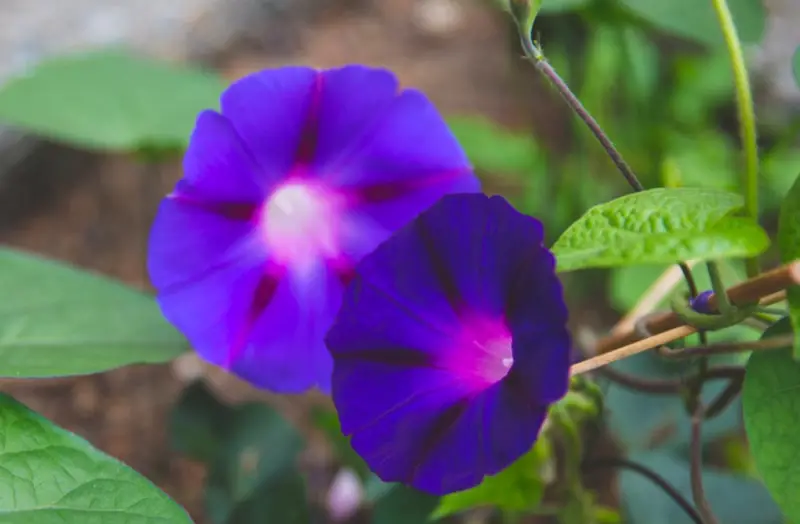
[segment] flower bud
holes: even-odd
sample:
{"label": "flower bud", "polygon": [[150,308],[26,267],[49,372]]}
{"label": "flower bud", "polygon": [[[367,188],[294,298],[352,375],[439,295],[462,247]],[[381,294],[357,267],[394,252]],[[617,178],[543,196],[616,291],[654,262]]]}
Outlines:
{"label": "flower bud", "polygon": [[534,21],[540,9],[543,0],[508,0],[509,8],[521,34],[530,35]]}

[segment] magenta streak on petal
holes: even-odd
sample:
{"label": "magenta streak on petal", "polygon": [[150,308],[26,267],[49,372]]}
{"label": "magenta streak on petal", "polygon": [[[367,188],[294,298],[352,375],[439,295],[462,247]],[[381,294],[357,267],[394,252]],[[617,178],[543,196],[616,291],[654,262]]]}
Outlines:
{"label": "magenta streak on petal", "polygon": [[306,166],[311,162],[316,152],[319,130],[319,112],[321,101],[324,81],[324,77],[318,70],[310,94],[311,99],[308,111],[301,135],[297,151],[295,155],[295,166]]}
{"label": "magenta streak on petal", "polygon": [[353,261],[343,256],[331,258],[327,261],[329,268],[336,276],[345,288],[356,276],[355,265]]}
{"label": "magenta streak on petal", "polygon": [[230,370],[247,347],[251,333],[255,324],[274,297],[285,273],[285,268],[278,266],[266,267],[254,290],[244,323],[236,335],[235,340],[230,349],[224,367]]}
{"label": "magenta streak on petal", "polygon": [[341,188],[342,193],[347,196],[348,201],[356,203],[378,203],[403,197],[411,193],[453,180],[472,171],[467,166],[442,173],[419,177],[407,178],[396,180],[362,185],[350,188]]}
{"label": "magenta streak on petal", "polygon": [[259,212],[260,206],[257,204],[245,202],[224,202],[204,201],[183,193],[172,193],[168,197],[182,204],[203,210],[208,212],[231,220],[240,221],[250,221],[254,219]]}

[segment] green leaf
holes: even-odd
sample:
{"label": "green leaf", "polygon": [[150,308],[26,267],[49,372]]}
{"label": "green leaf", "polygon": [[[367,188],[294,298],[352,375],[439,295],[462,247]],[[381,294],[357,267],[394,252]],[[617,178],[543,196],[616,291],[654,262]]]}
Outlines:
{"label": "green leaf", "polygon": [[182,392],[181,396],[172,411],[170,421],[170,435],[172,446],[175,450],[196,460],[208,463],[212,462],[224,443],[231,422],[235,415],[235,409],[223,403],[207,388],[201,379],[191,384]]}
{"label": "green leaf", "polygon": [[305,492],[305,483],[296,470],[296,459],[304,444],[302,437],[281,415],[265,404],[257,403],[248,403],[237,407],[227,422],[222,446],[216,454],[210,467],[206,498],[207,513],[214,524],[237,524],[243,522],[277,522],[290,524],[311,522]]}
{"label": "green leaf", "polygon": [[[761,483],[751,478],[717,469],[704,468],[702,478],[706,497],[719,522],[725,524],[783,524],[784,520],[780,512]],[[695,522],[659,487],[638,473],[625,469],[620,472],[619,485],[624,521],[629,524],[691,524]],[[627,458],[656,472],[678,491],[687,500],[692,502],[689,461],[684,458],[662,451],[634,453]]]}
{"label": "green leaf", "polygon": [[[778,350],[754,352],[748,361],[742,395],[744,422],[748,440],[756,466],[770,492],[789,520],[793,522],[800,522],[800,464],[797,459],[800,448],[800,426],[797,422],[800,417],[800,363],[792,358],[791,347]],[[788,318],[784,318],[765,332],[763,339],[792,333],[792,329]]]}
{"label": "green leaf", "polygon": [[557,259],[559,272],[596,267],[614,267],[645,264],[670,263],[691,259],[704,260],[721,258],[754,256],[764,251],[769,245],[768,236],[758,224],[749,219],[733,215],[742,207],[742,198],[735,194],[717,190],[694,188],[656,189],[631,194],[594,207],[569,227],[552,247]]}
{"label": "green leaf", "polygon": [[0,517],[2,524],[175,524],[192,522],[185,510],[178,505],[149,481],[125,465],[101,452],[79,437],[54,425],[49,421],[7,396],[0,394]]}
{"label": "green leaf", "polygon": [[[800,177],[799,175],[783,200],[780,215],[777,239],[780,250],[782,262],[787,263],[800,259]],[[789,314],[795,333],[800,333],[800,287],[794,286],[787,290],[787,300],[789,307]],[[795,338],[794,351],[794,357],[800,360],[800,335]]]}
{"label": "green leaf", "polygon": [[394,484],[388,492],[377,500],[373,509],[372,524],[421,524],[429,520],[440,499],[437,497],[400,484]]}
{"label": "green leaf", "polygon": [[55,140],[86,148],[134,151],[141,148],[165,149],[186,146],[197,115],[203,109],[217,107],[224,84],[220,78],[204,72],[139,58],[118,50],[105,50],[55,59],[42,63],[29,74],[8,82],[0,91],[0,121]]}
{"label": "green leaf", "polygon": [[[711,1],[683,0],[620,0],[620,3],[630,11],[655,27],[668,33],[706,45],[716,47],[724,47],[724,39]],[[742,43],[758,43],[764,35],[766,16],[765,9],[762,0],[727,0]]]}
{"label": "green leaf", "polygon": [[506,178],[519,178],[529,176],[544,176],[544,173],[536,173],[537,169],[542,163],[543,153],[532,136],[503,129],[487,119],[475,116],[461,116],[448,118],[448,125],[466,152],[474,168],[491,176]]}
{"label": "green leaf", "polygon": [[80,271],[70,266],[13,250],[0,248],[0,287],[3,291],[3,300],[0,306],[0,377],[32,378],[89,374],[138,363],[157,363],[170,361],[188,349],[186,341],[162,316],[154,299],[108,278]]}
{"label": "green leaf", "polygon": [[485,477],[482,483],[474,488],[444,496],[433,514],[433,518],[440,518],[469,509],[481,507],[494,507],[501,510],[522,511],[534,509],[539,505],[544,495],[547,484],[546,478],[552,470],[553,449],[548,438],[540,438],[530,452],[526,453],[507,468],[496,475]]}

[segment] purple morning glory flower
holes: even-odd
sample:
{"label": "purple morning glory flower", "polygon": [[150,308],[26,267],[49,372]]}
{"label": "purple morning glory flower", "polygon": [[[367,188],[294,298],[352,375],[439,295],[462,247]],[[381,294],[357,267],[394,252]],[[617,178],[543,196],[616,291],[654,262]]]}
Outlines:
{"label": "purple morning glory flower", "polygon": [[148,266],[164,315],[184,333],[203,359],[227,369],[255,385],[280,392],[300,392],[316,385],[325,392],[330,386],[332,362],[323,340],[339,307],[344,286],[352,276],[355,264],[387,237],[447,193],[479,191],[479,184],[463,151],[432,104],[418,90],[401,90],[391,72],[357,65],[322,71],[304,67],[288,67],[255,73],[232,84],[221,96],[221,112],[205,111],[199,115],[184,161],[184,177],[162,204],[152,229]]}
{"label": "purple morning glory flower", "polygon": [[472,488],[485,476],[498,473],[533,447],[550,404],[564,396],[568,390],[571,340],[566,324],[568,314],[552,255],[543,245],[542,223],[515,210],[501,197],[472,194],[447,196],[387,240],[357,266],[356,275],[345,292],[342,307],[325,341],[334,359],[332,393],[344,433],[351,436],[351,444],[383,481],[405,483],[436,495]]}

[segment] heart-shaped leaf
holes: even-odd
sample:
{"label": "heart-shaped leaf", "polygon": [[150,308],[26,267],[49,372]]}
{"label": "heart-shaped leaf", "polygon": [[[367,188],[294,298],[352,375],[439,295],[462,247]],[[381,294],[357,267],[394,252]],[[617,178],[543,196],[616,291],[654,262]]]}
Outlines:
{"label": "heart-shaped leaf", "polygon": [[56,58],[41,64],[28,74],[10,81],[0,90],[0,122],[21,128],[33,133],[80,147],[95,149],[125,150],[182,148],[187,144],[197,113],[204,109],[217,107],[224,84],[217,76],[200,71],[140,58],[117,50],[102,50],[79,55]]}
{"label": "heart-shaped leaf", "polygon": [[154,299],[108,278],[81,271],[73,267],[14,250],[0,248],[0,289],[4,290],[0,308],[0,377],[31,378],[90,374],[137,363],[154,363],[170,361],[188,349],[187,342],[162,316]]}
{"label": "heart-shaped leaf", "polygon": [[764,251],[769,246],[769,238],[762,228],[750,219],[733,215],[743,206],[741,196],[721,190],[694,188],[656,189],[627,195],[592,208],[566,230],[553,246],[560,272],[595,267],[613,267],[676,262],[689,259],[704,260],[723,258],[754,256]]}
{"label": "heart-shaped leaf", "polygon": [[188,514],[148,480],[123,464],[92,447],[88,442],[62,429],[5,395],[0,396],[0,523],[10,524],[192,524]]}
{"label": "heart-shaped leaf", "polygon": [[[791,347],[779,350],[754,352],[748,361],[742,396],[745,428],[755,464],[766,485],[788,519],[793,522],[800,522],[800,463],[796,460],[800,451],[800,426],[796,423],[800,417],[800,362],[793,359]],[[793,332],[788,318],[784,318],[764,333],[764,339]]]}

